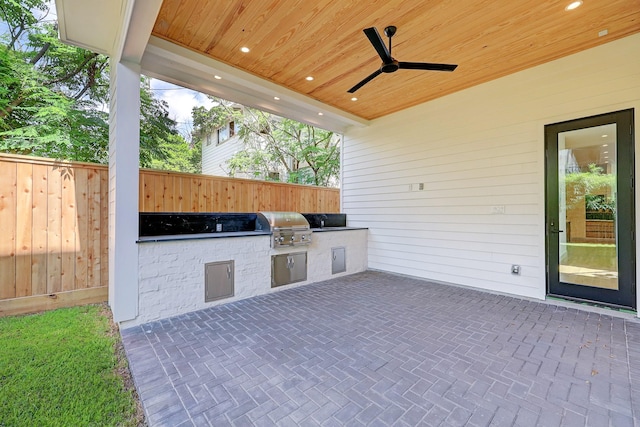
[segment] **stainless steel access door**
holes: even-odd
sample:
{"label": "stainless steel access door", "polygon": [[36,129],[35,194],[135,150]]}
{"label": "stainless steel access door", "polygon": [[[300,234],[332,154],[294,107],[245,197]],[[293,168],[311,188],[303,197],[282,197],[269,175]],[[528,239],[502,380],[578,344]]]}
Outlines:
{"label": "stainless steel access door", "polygon": [[297,282],[303,281],[307,279],[307,252],[299,252],[297,253],[293,253],[274,255],[272,257],[272,283],[271,288]]}

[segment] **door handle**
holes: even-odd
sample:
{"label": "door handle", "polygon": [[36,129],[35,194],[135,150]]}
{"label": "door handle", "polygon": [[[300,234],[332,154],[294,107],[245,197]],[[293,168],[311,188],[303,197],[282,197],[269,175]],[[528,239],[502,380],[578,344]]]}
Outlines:
{"label": "door handle", "polygon": [[553,228],[556,226],[555,222],[557,221],[553,220],[552,220],[549,225],[549,232],[552,233],[561,233],[565,231],[563,230],[559,230],[559,228]]}

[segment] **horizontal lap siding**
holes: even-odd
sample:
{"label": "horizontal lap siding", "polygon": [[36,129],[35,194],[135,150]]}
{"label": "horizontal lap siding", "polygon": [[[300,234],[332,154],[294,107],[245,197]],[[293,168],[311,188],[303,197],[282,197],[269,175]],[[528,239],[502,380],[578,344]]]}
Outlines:
{"label": "horizontal lap siding", "polygon": [[[224,176],[229,172],[229,168],[227,162],[238,152],[246,148],[239,137],[234,137],[220,144],[213,142],[207,146],[205,141],[203,141],[202,158],[202,173],[207,175]],[[213,138],[214,139],[218,138],[214,131]]]}
{"label": "horizontal lap siding", "polygon": [[[343,171],[343,209],[351,225],[369,227],[369,267],[441,281],[540,298],[545,295],[544,224],[544,125],[551,123],[640,105],[640,35],[628,38],[472,88],[375,121],[367,128],[349,130],[345,136]],[[511,264],[522,265],[521,276],[510,275]],[[504,214],[494,213],[494,207],[503,207]],[[419,183],[424,185],[424,190],[416,190]]]}

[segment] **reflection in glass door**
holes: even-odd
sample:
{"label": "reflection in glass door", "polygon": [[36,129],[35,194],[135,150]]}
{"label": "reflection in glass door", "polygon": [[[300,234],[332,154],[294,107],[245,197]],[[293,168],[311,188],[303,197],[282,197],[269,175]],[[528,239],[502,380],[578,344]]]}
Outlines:
{"label": "reflection in glass door", "polygon": [[561,282],[609,289],[618,289],[618,274],[616,232],[616,144],[616,124],[609,124],[600,126],[558,133],[558,166],[559,226],[565,228],[559,236],[559,278]]}
{"label": "reflection in glass door", "polygon": [[549,294],[625,307],[635,307],[635,230],[634,198],[633,109],[545,126],[546,151],[547,215],[547,250],[548,288]]}

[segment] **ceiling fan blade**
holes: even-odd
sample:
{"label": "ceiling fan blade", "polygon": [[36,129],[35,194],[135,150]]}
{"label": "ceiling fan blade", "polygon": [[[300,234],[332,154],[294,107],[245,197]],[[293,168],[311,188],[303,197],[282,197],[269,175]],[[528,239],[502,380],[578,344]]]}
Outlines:
{"label": "ceiling fan blade", "polygon": [[384,63],[389,63],[393,61],[391,57],[390,53],[383,41],[380,35],[375,27],[371,27],[363,30],[363,31],[368,38],[371,43]]}
{"label": "ceiling fan blade", "polygon": [[349,93],[353,93],[382,73],[383,72],[379,69],[367,77],[350,89],[348,91]]}
{"label": "ceiling fan blade", "polygon": [[413,69],[420,70],[443,71],[448,71],[450,72],[455,70],[458,65],[452,64],[423,63],[419,62],[399,62],[398,64],[400,69]]}

